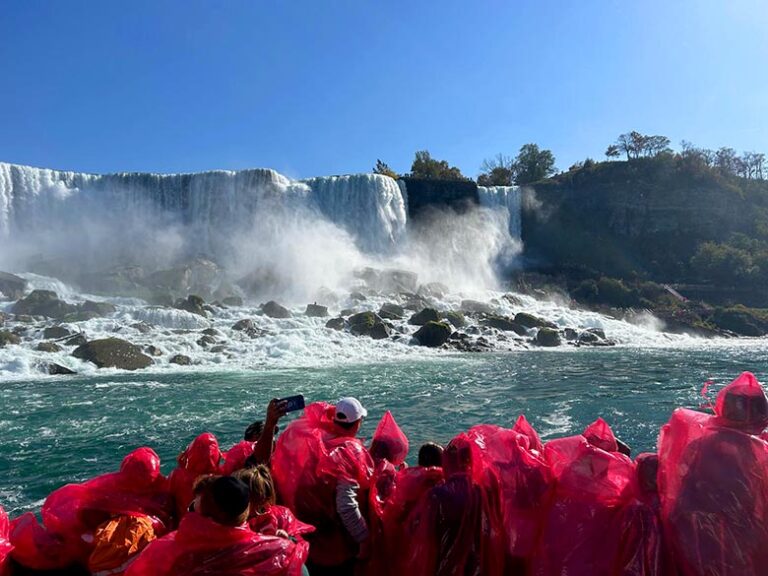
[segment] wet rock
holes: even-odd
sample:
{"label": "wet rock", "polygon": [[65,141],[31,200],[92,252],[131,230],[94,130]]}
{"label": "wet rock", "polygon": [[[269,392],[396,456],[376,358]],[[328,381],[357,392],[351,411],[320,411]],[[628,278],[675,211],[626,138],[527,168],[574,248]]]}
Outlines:
{"label": "wet rock", "polygon": [[18,314],[14,316],[14,320],[17,322],[28,324],[34,323],[35,321],[34,317],[24,314]]}
{"label": "wet rock", "polygon": [[359,309],[355,308],[345,308],[347,309],[342,309],[340,313],[340,316],[347,317],[353,315],[357,313]]}
{"label": "wet rock", "polygon": [[22,298],[27,286],[27,281],[15,275],[5,272],[0,272],[0,292],[6,298],[10,300],[16,300]]}
{"label": "wet rock", "polygon": [[214,328],[209,328],[202,330],[201,334],[207,335],[213,337],[218,337],[222,335],[220,331]]}
{"label": "wet rock", "polygon": [[357,291],[350,293],[349,299],[355,301],[362,302],[367,300],[367,297],[361,293]]}
{"label": "wet rock", "polygon": [[519,307],[523,305],[522,299],[515,295],[510,293],[506,293],[501,297],[513,306]]}
{"label": "wet rock", "polygon": [[238,331],[246,331],[251,330],[256,328],[253,320],[249,319],[243,319],[236,322],[232,327],[233,330]]}
{"label": "wet rock", "polygon": [[84,312],[94,313],[99,317],[103,317],[112,315],[117,311],[117,307],[111,303],[105,302],[86,301],[80,306],[80,310]]}
{"label": "wet rock", "polygon": [[512,331],[521,336],[527,334],[527,328],[511,319],[500,316],[488,316],[481,321],[482,325],[504,331]]}
{"label": "wet rock", "polygon": [[205,308],[205,302],[202,297],[195,295],[190,295],[185,299],[180,299],[175,302],[174,307],[185,311],[205,317],[207,317],[208,313]]}
{"label": "wet rock", "polygon": [[391,320],[399,320],[403,318],[405,314],[405,311],[403,307],[397,304],[393,303],[386,303],[381,306],[379,312],[379,316],[384,319]]}
{"label": "wet rock", "polygon": [[449,291],[447,286],[439,282],[432,282],[424,284],[418,287],[417,293],[418,295],[430,298],[443,298]]}
{"label": "wet rock", "polygon": [[377,339],[388,337],[390,332],[389,327],[384,324],[379,316],[372,312],[361,312],[349,318],[350,333],[359,336],[368,336]]}
{"label": "wet rock", "polygon": [[444,318],[455,328],[463,328],[466,324],[466,320],[464,314],[460,312],[454,311],[449,311],[444,314]]}
{"label": "wet rock", "polygon": [[377,322],[371,329],[368,335],[373,339],[376,340],[389,338],[392,332],[391,327],[387,324],[383,322]]}
{"label": "wet rock", "polygon": [[344,329],[346,325],[346,321],[342,316],[337,318],[333,318],[327,321],[325,325],[327,328],[335,330],[340,331]]}
{"label": "wet rock", "polygon": [[47,366],[47,373],[50,375],[73,375],[78,373],[66,367],[59,364],[53,363],[49,363]]}
{"label": "wet rock", "polygon": [[431,308],[426,308],[411,316],[409,320],[409,324],[414,325],[421,326],[425,325],[429,322],[439,322],[439,314],[435,309]]}
{"label": "wet rock", "polygon": [[414,334],[414,337],[420,345],[430,347],[438,347],[447,342],[452,332],[450,325],[444,322],[428,321]]}
{"label": "wet rock", "polygon": [[4,347],[7,345],[15,345],[21,343],[21,338],[17,335],[11,332],[3,329],[0,333],[0,348]]}
{"label": "wet rock", "polygon": [[61,321],[70,323],[83,322],[97,318],[101,318],[101,315],[95,312],[91,311],[85,311],[78,309],[76,312],[67,314],[61,318]]}
{"label": "wet rock", "polygon": [[581,344],[594,344],[600,341],[602,339],[598,335],[594,333],[589,331],[585,331],[580,334],[577,341]]}
{"label": "wet rock", "polygon": [[545,347],[555,347],[561,345],[561,340],[559,332],[553,328],[543,327],[538,330],[535,340],[537,345]]}
{"label": "wet rock", "polygon": [[557,330],[558,326],[554,323],[524,312],[520,312],[515,315],[514,320],[516,323],[526,327],[527,328],[538,328],[545,327],[550,329]]}
{"label": "wet rock", "polygon": [[47,341],[45,342],[39,342],[35,348],[37,351],[49,353],[57,353],[62,351],[62,349],[59,345],[54,342]]}
{"label": "wet rock", "polygon": [[151,332],[153,327],[149,324],[144,322],[139,322],[131,325],[131,329],[132,328],[138,331],[142,334],[147,334]]}
{"label": "wet rock", "polygon": [[322,305],[318,305],[316,302],[312,304],[308,304],[305,311],[305,315],[309,317],[328,317],[328,308]]}
{"label": "wet rock", "polygon": [[225,306],[238,307],[242,307],[244,303],[242,298],[238,296],[230,296],[223,299],[222,302]]}
{"label": "wet rock", "polygon": [[578,339],[578,331],[572,328],[565,328],[564,331],[564,335],[567,341],[574,341]]}
{"label": "wet rock", "polygon": [[51,326],[44,329],[43,334],[43,338],[47,339],[51,339],[55,340],[64,338],[72,335],[72,331],[62,326]]}
{"label": "wet rock", "polygon": [[43,316],[53,318],[62,318],[68,314],[77,313],[78,307],[60,300],[55,292],[47,290],[35,290],[26,297],[16,302],[13,306],[11,310],[14,314],[21,315]]}
{"label": "wet rock", "polygon": [[264,314],[269,317],[278,319],[282,319],[289,318],[292,316],[290,311],[286,308],[278,303],[274,301],[270,301],[262,305],[261,309]]}
{"label": "wet rock", "polygon": [[493,308],[488,304],[483,302],[472,300],[462,300],[460,306],[460,310],[465,313],[486,314],[493,314]]}
{"label": "wet rock", "polygon": [[87,343],[86,335],[79,333],[64,341],[65,346],[81,346]]}
{"label": "wet rock", "polygon": [[153,364],[151,358],[143,353],[139,347],[129,342],[116,338],[105,338],[91,341],[76,348],[72,355],[83,360],[91,362],[100,368],[111,367],[126,370],[132,370],[143,369]]}
{"label": "wet rock", "polygon": [[198,339],[196,343],[201,347],[205,347],[216,344],[217,340],[213,337],[208,335],[205,335]]}
{"label": "wet rock", "polygon": [[163,353],[161,349],[154,345],[149,345],[144,348],[144,352],[149,356],[158,357],[162,356]]}
{"label": "wet rock", "polygon": [[604,340],[606,339],[606,335],[603,329],[599,328],[589,328],[585,331],[592,334],[593,334]]}
{"label": "wet rock", "polygon": [[169,363],[184,366],[188,366],[192,364],[192,361],[190,357],[185,355],[180,354],[176,354],[169,359]]}
{"label": "wet rock", "polygon": [[209,349],[209,352],[214,353],[223,353],[227,350],[225,345],[217,345]]}

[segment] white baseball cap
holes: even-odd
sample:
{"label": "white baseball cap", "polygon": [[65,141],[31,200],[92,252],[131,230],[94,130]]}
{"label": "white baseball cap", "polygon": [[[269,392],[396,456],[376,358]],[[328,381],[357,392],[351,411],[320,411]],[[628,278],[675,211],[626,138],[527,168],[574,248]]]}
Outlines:
{"label": "white baseball cap", "polygon": [[357,399],[353,397],[346,397],[338,401],[335,407],[335,414],[334,419],[339,422],[348,423],[353,423],[367,416],[367,411]]}

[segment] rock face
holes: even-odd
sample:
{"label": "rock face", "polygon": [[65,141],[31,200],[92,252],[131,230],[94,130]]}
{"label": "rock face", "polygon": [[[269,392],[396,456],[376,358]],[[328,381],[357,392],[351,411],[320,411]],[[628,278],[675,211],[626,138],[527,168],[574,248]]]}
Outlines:
{"label": "rock face", "polygon": [[479,195],[476,183],[471,181],[445,180],[410,178],[401,178],[406,184],[408,195],[408,207],[409,217],[416,218],[429,215],[430,208],[439,207],[446,207],[461,211],[471,206],[479,204]]}
{"label": "rock face", "polygon": [[439,316],[438,312],[434,309],[430,308],[426,308],[411,316],[409,320],[409,324],[420,326],[422,326],[430,322],[439,322]]}
{"label": "rock face", "polygon": [[289,310],[278,303],[274,301],[270,301],[262,305],[261,309],[264,314],[272,318],[281,319],[289,318],[292,316]]}
{"label": "rock face", "polygon": [[557,329],[557,325],[552,322],[542,319],[531,314],[520,312],[515,315],[514,322],[528,328],[536,328],[545,327],[553,329]]}
{"label": "rock face", "polygon": [[547,327],[541,327],[537,333],[535,341],[537,345],[545,347],[555,347],[560,345],[561,341],[560,335],[558,331]]}
{"label": "rock face", "polygon": [[52,339],[54,340],[64,338],[72,335],[72,332],[68,329],[62,326],[52,326],[44,329],[43,334],[43,338],[48,339]]}
{"label": "rock face", "polygon": [[78,307],[60,300],[55,292],[47,290],[35,290],[26,297],[16,302],[12,308],[13,313],[19,315],[44,316],[54,318],[62,318],[68,314],[77,313]]}
{"label": "rock face", "polygon": [[508,318],[500,316],[490,316],[485,318],[481,322],[482,325],[498,329],[504,331],[512,331],[521,336],[527,333],[526,327]]}
{"label": "rock face", "polygon": [[420,345],[430,347],[438,347],[447,342],[451,335],[452,330],[449,324],[442,322],[430,321],[421,326],[414,336]]}
{"label": "rock face", "polygon": [[90,361],[100,368],[111,367],[126,370],[134,370],[146,368],[152,364],[151,358],[145,355],[138,346],[117,338],[106,338],[92,341],[82,345],[75,349],[72,355],[83,360]]}
{"label": "rock face", "polygon": [[0,333],[0,348],[4,347],[10,344],[21,344],[21,338],[17,335],[9,331],[3,330]]}
{"label": "rock face", "polygon": [[739,306],[735,306],[730,308],[717,309],[709,320],[719,328],[730,331],[741,336],[747,336],[756,337],[765,335],[768,331],[768,321],[757,315],[752,311]]}
{"label": "rock face", "polygon": [[308,304],[306,308],[305,315],[311,317],[328,317],[328,307],[314,303],[312,304]]}
{"label": "rock face", "polygon": [[28,282],[22,278],[6,272],[0,272],[0,292],[6,298],[12,300],[16,300],[23,297]]}

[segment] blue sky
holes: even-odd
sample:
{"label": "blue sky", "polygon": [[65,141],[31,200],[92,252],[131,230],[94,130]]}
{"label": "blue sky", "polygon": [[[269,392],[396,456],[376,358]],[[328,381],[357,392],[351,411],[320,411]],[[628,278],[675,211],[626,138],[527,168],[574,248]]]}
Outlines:
{"label": "blue sky", "polygon": [[619,133],[633,129],[708,146],[768,152],[768,4],[760,0],[641,0],[527,0],[483,1],[347,0],[105,1],[0,0],[0,161],[89,172],[132,171],[180,172],[220,168],[271,167],[294,177],[369,171],[378,157],[399,171],[408,171],[415,150],[426,149],[475,176],[483,159],[501,152],[512,155],[527,141],[552,149],[561,170],[586,157],[599,158]]}

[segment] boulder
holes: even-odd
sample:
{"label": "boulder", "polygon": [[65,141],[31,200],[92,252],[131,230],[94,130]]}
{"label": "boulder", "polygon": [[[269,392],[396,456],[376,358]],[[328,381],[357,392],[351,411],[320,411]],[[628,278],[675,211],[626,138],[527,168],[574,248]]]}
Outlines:
{"label": "boulder", "polygon": [[389,327],[383,323],[381,318],[376,314],[372,312],[361,312],[349,318],[350,333],[359,336],[367,336],[378,339],[389,337],[390,331]]}
{"label": "boulder", "polygon": [[516,295],[510,293],[506,293],[501,297],[513,306],[519,307],[523,305],[522,299]]}
{"label": "boulder", "polygon": [[206,347],[217,343],[217,341],[214,337],[207,335],[205,335],[198,339],[196,343],[200,346],[202,347]]}
{"label": "boulder", "polygon": [[585,331],[580,334],[577,341],[581,344],[593,344],[598,342],[602,339],[598,335],[590,331]]}
{"label": "boulder", "polygon": [[83,322],[97,318],[102,316],[96,312],[92,311],[86,311],[79,309],[75,312],[67,314],[60,318],[61,321],[70,323]]}
{"label": "boulder", "polygon": [[106,302],[98,302],[87,300],[80,307],[80,311],[94,313],[99,317],[109,316],[115,313],[117,309],[116,305]]}
{"label": "boulder", "polygon": [[56,353],[62,351],[62,349],[59,345],[54,342],[47,341],[45,342],[39,342],[35,348],[37,351],[49,353]]}
{"label": "boulder", "polygon": [[7,345],[21,344],[21,338],[17,335],[11,332],[3,329],[0,333],[0,348],[4,347]]}
{"label": "boulder", "polygon": [[202,330],[201,334],[207,335],[213,337],[218,337],[222,335],[220,331],[214,328],[209,328]]}
{"label": "boulder", "polygon": [[230,296],[222,299],[222,303],[226,306],[237,307],[242,307],[244,303],[242,298],[238,296]]}
{"label": "boulder", "polygon": [[177,354],[169,359],[169,363],[184,366],[188,366],[192,364],[192,361],[190,357],[185,355]]}
{"label": "boulder", "polygon": [[68,346],[79,346],[83,345],[87,343],[87,339],[83,333],[78,333],[64,341],[64,344]]}
{"label": "boulder", "polygon": [[76,374],[76,372],[66,367],[59,364],[53,363],[49,363],[47,366],[47,373],[50,375],[72,375]]}
{"label": "boulder", "polygon": [[444,322],[428,321],[418,329],[414,336],[420,345],[430,347],[438,347],[447,342],[451,335],[452,329],[449,324]]}
{"label": "boulder", "polygon": [[322,305],[318,305],[316,302],[312,304],[308,304],[305,311],[305,315],[311,317],[328,317],[328,308]]}
{"label": "boulder", "polygon": [[205,308],[205,301],[200,296],[194,295],[190,295],[185,299],[178,299],[174,305],[175,308],[179,309],[205,317],[207,317],[208,314]]}
{"label": "boulder", "polygon": [[498,329],[504,331],[511,331],[522,336],[527,334],[527,328],[511,319],[500,316],[489,316],[480,321],[482,325]]}
{"label": "boulder", "polygon": [[139,322],[131,325],[131,329],[132,328],[143,334],[147,334],[152,331],[152,327],[150,324],[143,322]]}
{"label": "boulder", "polygon": [[391,320],[399,320],[403,318],[405,314],[405,311],[403,307],[397,304],[393,303],[386,303],[381,306],[379,312],[379,316],[384,319]]}
{"label": "boulder", "polygon": [[515,315],[514,320],[516,323],[526,327],[527,328],[539,328],[544,327],[557,330],[558,326],[551,322],[546,320],[524,312],[520,312]]}
{"label": "boulder", "polygon": [[553,328],[543,327],[538,330],[535,340],[537,345],[545,347],[553,347],[561,345],[561,340],[559,332]]}
{"label": "boulder", "polygon": [[282,319],[289,318],[292,316],[289,310],[278,303],[274,301],[270,301],[262,305],[261,309],[264,314],[269,317],[278,319]]}
{"label": "boulder", "polygon": [[462,300],[460,306],[460,310],[465,313],[486,314],[493,314],[493,308],[489,304],[478,301],[472,300]]}
{"label": "boulder", "polygon": [[367,297],[361,293],[357,291],[350,293],[349,299],[355,301],[362,302],[367,300]]}
{"label": "boulder", "polygon": [[27,286],[27,281],[20,277],[6,272],[0,272],[0,293],[6,298],[10,300],[17,300],[23,297],[25,291]]}
{"label": "boulder", "polygon": [[35,290],[26,297],[16,302],[13,306],[11,310],[14,314],[20,315],[43,316],[54,318],[62,318],[68,314],[77,313],[78,307],[60,300],[55,292],[47,290]]}
{"label": "boulder", "polygon": [[439,322],[439,315],[436,309],[430,308],[425,308],[417,313],[411,316],[409,320],[409,324],[414,325],[421,326],[425,325],[429,322]]}
{"label": "boulder", "polygon": [[597,336],[601,339],[606,339],[606,335],[604,330],[600,328],[589,328],[585,331],[592,334],[593,334]]}
{"label": "boulder", "polygon": [[83,360],[90,361],[99,368],[112,367],[125,370],[133,370],[142,369],[152,365],[152,359],[143,353],[139,347],[129,342],[116,338],[106,338],[91,341],[84,344],[75,349],[72,355]]}
{"label": "boulder", "polygon": [[389,325],[383,322],[377,322],[371,329],[368,335],[373,339],[377,340],[389,338],[392,332],[392,330]]}
{"label": "boulder", "polygon": [[346,325],[346,321],[342,316],[337,318],[333,318],[327,321],[325,325],[327,328],[335,330],[340,331],[344,329]]}
{"label": "boulder", "polygon": [[449,311],[444,314],[444,319],[448,321],[454,328],[463,328],[466,324],[466,320],[464,314],[460,312],[454,311]]}
{"label": "boulder", "polygon": [[149,345],[144,348],[144,352],[149,356],[158,357],[162,356],[163,352],[157,346],[153,345]]}
{"label": "boulder", "polygon": [[578,332],[574,328],[564,328],[564,334],[567,341],[574,341],[578,339]]}
{"label": "boulder", "polygon": [[238,321],[232,326],[232,330],[239,331],[246,331],[251,330],[256,328],[253,320],[249,319],[243,319]]}
{"label": "boulder", "polygon": [[357,308],[345,308],[340,311],[340,316],[345,317],[351,316],[359,312]]}
{"label": "boulder", "polygon": [[43,334],[43,338],[48,339],[61,339],[72,335],[72,332],[68,329],[62,326],[51,326],[44,329]]}

